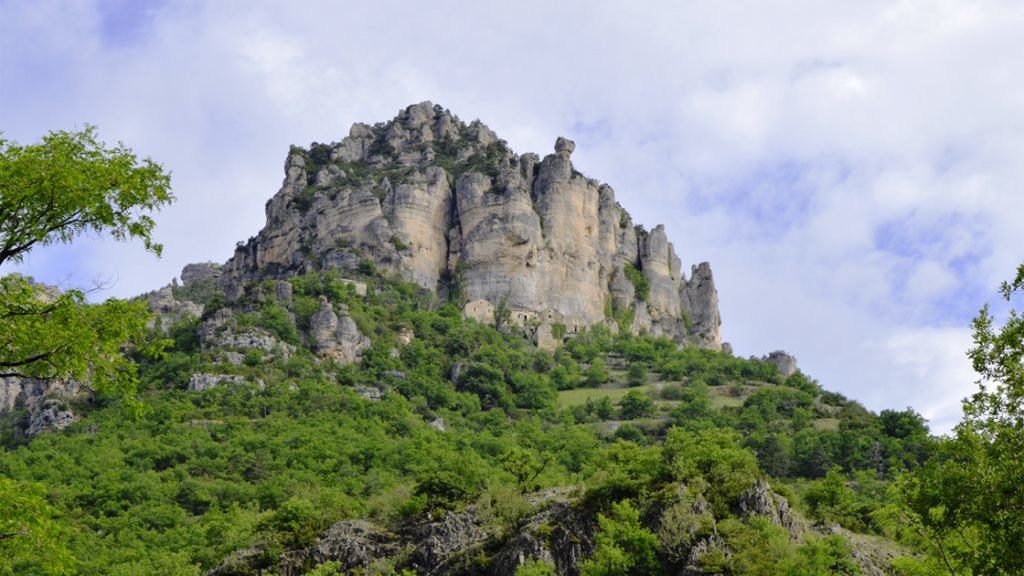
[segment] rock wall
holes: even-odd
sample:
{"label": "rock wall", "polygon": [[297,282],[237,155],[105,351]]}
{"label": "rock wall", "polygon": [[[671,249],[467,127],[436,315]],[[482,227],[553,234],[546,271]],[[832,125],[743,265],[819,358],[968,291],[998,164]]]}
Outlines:
{"label": "rock wall", "polygon": [[[285,163],[285,179],[279,192],[266,203],[266,227],[239,247],[222,269],[220,280],[230,298],[250,279],[293,275],[324,268],[357,268],[363,260],[469,306],[468,314],[486,321],[483,303],[506,308],[537,333],[540,325],[565,324],[569,336],[581,328],[610,321],[615,312],[633,311],[632,329],[716,349],[721,347],[717,293],[708,263],[693,267],[688,279],[662,225],[648,232],[636,226],[615,199],[614,189],[576,172],[570,159],[576,144],[562,137],[555,142],[554,152],[541,159],[535,154],[516,155],[479,120],[465,125],[445,109],[427,102],[405,108],[393,121],[372,126],[356,124],[339,144],[314,144],[308,149],[292,148]],[[639,271],[648,288],[645,294],[639,294],[633,270]]]}
{"label": "rock wall", "polygon": [[47,431],[64,429],[78,419],[70,407],[71,401],[83,393],[81,385],[76,381],[63,379],[47,380],[13,377],[0,377],[0,416],[20,411],[18,420],[14,424],[16,437],[31,437]]}

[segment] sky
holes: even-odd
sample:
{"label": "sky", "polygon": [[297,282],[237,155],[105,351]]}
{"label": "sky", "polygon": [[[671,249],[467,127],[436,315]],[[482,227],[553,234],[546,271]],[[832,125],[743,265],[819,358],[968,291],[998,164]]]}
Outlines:
{"label": "sky", "polygon": [[969,322],[985,302],[998,305],[997,287],[1022,261],[1024,183],[1024,3],[998,0],[572,1],[303,2],[114,0],[69,2],[0,0],[0,132],[22,145],[38,141],[47,131],[95,124],[107,143],[122,142],[171,171],[176,202],[158,213],[156,235],[166,248],[158,260],[137,244],[94,238],[34,251],[18,270],[64,287],[104,286],[94,297],[126,297],[167,285],[189,261],[224,261],[264,224],[264,204],[280,187],[288,145],[339,141],[354,122],[384,122],[408,105],[430,99],[466,121],[480,118],[519,152],[550,153],[558,135],[574,139],[576,169],[613,186],[621,204],[648,229],[662,222],[686,266],[710,260],[721,300],[723,338],[743,357],[783,349],[795,355],[803,372],[874,410],[914,407],[941,434],[960,420],[960,400],[977,387],[965,353],[971,344]]}

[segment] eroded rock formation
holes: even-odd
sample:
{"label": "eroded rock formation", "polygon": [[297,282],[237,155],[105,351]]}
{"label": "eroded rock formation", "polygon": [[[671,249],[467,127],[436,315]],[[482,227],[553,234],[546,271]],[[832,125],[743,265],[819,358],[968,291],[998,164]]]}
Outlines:
{"label": "eroded rock formation", "polygon": [[576,145],[566,138],[557,139],[553,152],[542,159],[534,154],[515,155],[492,131],[477,120],[466,125],[442,107],[426,102],[406,108],[392,121],[372,126],[356,123],[342,142],[291,149],[285,164],[285,178],[281,189],[266,205],[267,222],[262,231],[242,245],[218,273],[229,299],[249,280],[288,276],[322,268],[356,268],[365,261],[459,302],[468,316],[494,323],[503,310],[510,321],[533,330],[539,340],[558,344],[549,327],[562,324],[569,336],[582,328],[603,323],[617,329],[612,319],[633,316],[627,327],[714,349],[721,347],[717,293],[708,263],[693,266],[688,277],[662,225],[649,231],[634,225],[628,213],[616,202],[613,188],[576,172],[570,159]]}
{"label": "eroded rock formation", "polygon": [[20,411],[19,417],[15,424],[15,435],[19,437],[31,437],[44,432],[64,429],[78,419],[71,407],[71,402],[83,392],[81,383],[70,379],[57,379],[47,380],[31,378],[9,377],[0,377],[0,416]]}

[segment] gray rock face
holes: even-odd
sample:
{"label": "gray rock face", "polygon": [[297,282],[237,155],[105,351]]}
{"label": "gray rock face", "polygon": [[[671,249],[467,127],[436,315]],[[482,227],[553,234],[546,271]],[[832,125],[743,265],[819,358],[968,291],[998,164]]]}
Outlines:
{"label": "gray rock face", "polygon": [[25,387],[24,379],[12,377],[0,377],[0,414],[8,412],[14,409]]}
{"label": "gray rock face", "polygon": [[[565,138],[557,139],[553,153],[542,159],[533,154],[516,155],[479,120],[465,125],[445,109],[426,102],[406,108],[393,121],[372,127],[357,123],[340,143],[292,149],[285,163],[285,179],[279,192],[266,203],[267,226],[239,248],[224,267],[220,282],[229,297],[240,293],[239,286],[252,279],[289,276],[320,268],[355,268],[363,258],[439,294],[459,297],[468,316],[492,323],[499,305],[510,309],[512,322],[535,333],[540,325],[565,325],[569,338],[582,328],[608,322],[607,302],[616,310],[633,309],[637,320],[631,328],[718,350],[721,345],[718,299],[709,265],[694,266],[688,279],[662,225],[648,232],[636,226],[616,201],[613,189],[575,171],[571,159],[576,144]],[[650,290],[642,301],[625,270],[629,265],[640,271]]]}
{"label": "gray rock face", "polygon": [[60,402],[52,403],[47,402],[41,409],[30,415],[24,432],[26,436],[31,437],[44,432],[62,430],[74,422],[77,418],[75,414],[70,410],[62,406]]}
{"label": "gray rock face", "polygon": [[224,383],[241,383],[245,381],[244,377],[235,375],[198,373],[191,376],[188,385],[188,390],[195,392],[202,392],[216,387]]}
{"label": "gray rock face", "polygon": [[579,566],[594,550],[593,538],[597,530],[596,517],[564,501],[556,501],[524,522],[515,536],[505,543],[491,564],[489,573],[502,576],[513,576],[519,567],[530,561],[540,561],[555,567],[556,574],[573,575],[578,574]]}
{"label": "gray rock face", "polygon": [[56,380],[45,380],[29,378],[7,377],[0,377],[0,416],[18,410],[24,410],[24,414],[15,425],[15,435],[30,437],[46,432],[64,429],[75,421],[77,417],[69,406],[70,401],[80,396],[84,390],[78,381],[60,379]]}
{"label": "gray rock face", "polygon": [[182,270],[180,275],[182,283],[187,286],[196,284],[202,282],[213,282],[219,280],[222,274],[222,266],[219,264],[209,262],[205,263],[195,263],[186,265]]}
{"label": "gray rock face", "polygon": [[369,567],[378,560],[398,553],[399,549],[396,544],[394,536],[383,531],[368,522],[359,520],[347,520],[332,525],[316,543],[312,555],[317,564],[331,561],[341,563],[340,572],[345,573]]}
{"label": "gray rock face", "polygon": [[797,359],[793,356],[781,350],[777,350],[770,353],[761,359],[775,365],[784,377],[788,377],[798,372]]}
{"label": "gray rock face", "polygon": [[374,401],[378,401],[383,398],[384,392],[379,388],[375,386],[357,386],[354,390],[358,395],[367,400]]}
{"label": "gray rock face", "polygon": [[485,524],[471,508],[459,513],[448,512],[438,521],[417,527],[412,531],[411,540],[418,543],[412,554],[412,567],[418,572],[438,572],[455,558],[483,545],[492,534],[486,528]]}
{"label": "gray rock face", "polygon": [[146,297],[148,307],[153,316],[149,322],[152,328],[159,319],[159,324],[165,330],[177,321],[189,317],[197,318],[203,313],[203,307],[193,302],[177,300],[171,286],[166,286],[158,290],[150,293]]}
{"label": "gray rock face", "polygon": [[767,518],[774,524],[786,528],[792,538],[798,538],[805,528],[800,526],[791,512],[788,501],[775,493],[767,483],[758,479],[752,487],[740,495],[738,506],[741,517],[756,516]]}
{"label": "gray rock face", "polygon": [[369,347],[371,343],[369,339],[360,332],[354,320],[343,311],[339,316],[325,297],[321,296],[320,303],[320,309],[310,319],[309,335],[316,350],[321,356],[328,357],[343,363],[350,363],[355,361],[363,351]]}

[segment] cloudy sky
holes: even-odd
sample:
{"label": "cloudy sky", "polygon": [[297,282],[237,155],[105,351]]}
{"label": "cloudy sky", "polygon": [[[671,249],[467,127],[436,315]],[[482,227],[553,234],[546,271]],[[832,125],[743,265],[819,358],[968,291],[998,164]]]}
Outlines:
{"label": "cloudy sky", "polygon": [[960,418],[960,399],[975,387],[966,357],[970,319],[1022,259],[1024,242],[1024,74],[1024,3],[992,0],[840,1],[493,2],[173,2],[130,0],[64,2],[0,0],[0,131],[19,143],[32,143],[49,130],[96,124],[107,142],[121,141],[172,170],[177,203],[158,214],[158,236],[167,248],[159,261],[135,245],[95,239],[35,252],[21,268],[40,279],[65,286],[109,285],[103,296],[128,296],[165,285],[188,261],[226,261],[236,242],[254,234],[263,224],[263,203],[279,188],[288,145],[340,140],[354,121],[385,121],[409,104],[431,99],[468,121],[480,117],[517,151],[548,153],[559,134],[576,140],[576,168],[613,186],[621,203],[647,227],[663,222],[685,263],[711,261],[722,302],[723,335],[742,356],[782,349],[797,355],[803,371],[875,410],[913,406],[944,432]]}

